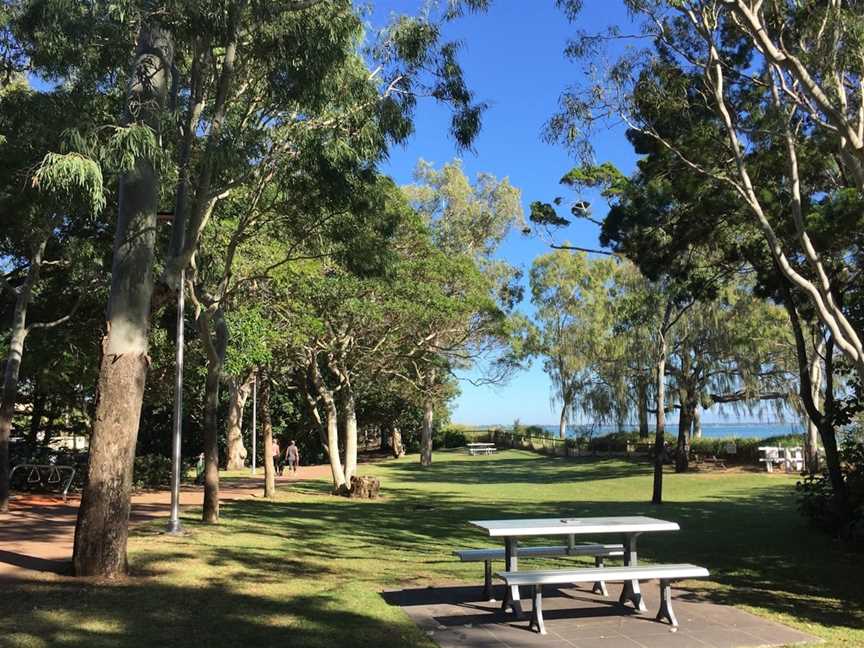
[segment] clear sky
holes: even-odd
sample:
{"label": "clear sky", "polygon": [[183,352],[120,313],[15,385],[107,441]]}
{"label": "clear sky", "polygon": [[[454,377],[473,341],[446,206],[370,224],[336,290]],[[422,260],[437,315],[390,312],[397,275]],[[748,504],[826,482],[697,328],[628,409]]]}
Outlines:
{"label": "clear sky", "polygon": [[[568,39],[574,35],[577,27],[569,23],[552,0],[493,0],[492,7],[486,14],[470,15],[448,25],[446,37],[464,42],[460,57],[468,84],[479,99],[489,104],[474,153],[459,153],[446,135],[450,119],[447,109],[425,100],[417,110],[416,133],[405,146],[394,149],[385,170],[400,183],[410,183],[413,167],[420,158],[439,164],[461,156],[466,173],[489,172],[499,177],[508,177],[513,185],[521,189],[526,213],[532,200],[548,200],[563,193],[558,181],[575,163],[562,147],[545,143],[540,136],[544,124],[555,111],[560,93],[582,75],[581,65],[568,61],[562,53]],[[518,374],[507,385],[476,387],[465,381],[453,412],[453,421],[468,424],[508,424],[518,417],[523,424],[554,424],[558,418],[550,404],[550,382],[538,360],[531,368]],[[636,158],[621,128],[612,128],[593,139],[598,162],[610,161],[626,172],[633,170]],[[618,0],[588,0],[578,28],[598,32],[610,24],[630,25],[628,15]],[[501,248],[501,256],[527,272],[534,257],[549,251],[547,242],[512,232]],[[414,13],[422,3],[416,0],[377,0],[371,20],[374,27],[384,24],[391,13]],[[598,227],[582,220],[556,236],[557,240],[589,247],[598,247]],[[604,216],[599,204],[595,203],[595,217]],[[527,300],[520,309],[530,314],[532,310]],[[707,414],[706,421],[719,420]]]}

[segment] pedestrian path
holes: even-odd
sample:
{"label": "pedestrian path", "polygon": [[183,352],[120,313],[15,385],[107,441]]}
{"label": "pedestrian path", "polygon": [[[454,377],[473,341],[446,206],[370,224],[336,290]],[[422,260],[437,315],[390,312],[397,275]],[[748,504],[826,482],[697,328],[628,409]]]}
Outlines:
{"label": "pedestrian path", "polygon": [[[69,574],[77,512],[80,501],[78,494],[71,494],[65,503],[59,496],[24,494],[12,499],[9,513],[0,513],[0,579],[30,579]],[[139,492],[133,495],[130,524],[138,524],[160,518],[167,519],[170,511],[170,492],[165,490]],[[255,477],[228,477],[220,479],[220,502],[261,496],[263,492],[263,470]],[[277,477],[277,486],[299,480],[318,479],[330,477],[329,465],[317,466],[301,466],[296,476]],[[203,499],[203,489],[199,486],[184,486],[181,490],[181,508],[201,507]]]}

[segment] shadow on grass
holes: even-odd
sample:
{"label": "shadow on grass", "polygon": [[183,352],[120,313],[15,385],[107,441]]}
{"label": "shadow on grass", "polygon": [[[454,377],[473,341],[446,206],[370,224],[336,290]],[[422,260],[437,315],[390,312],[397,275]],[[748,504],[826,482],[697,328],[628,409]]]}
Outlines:
{"label": "shadow on grass", "polygon": [[[322,646],[404,646],[408,635],[416,631],[407,623],[393,623],[358,612],[340,609],[328,594],[289,597],[283,600],[239,593],[221,585],[197,586],[172,586],[149,579],[134,579],[124,583],[90,586],[74,581],[11,584],[6,586],[3,596],[13,596],[32,613],[16,620],[0,620],[0,645],[54,645],[114,648],[118,646],[206,646],[210,647],[269,646],[308,648]],[[73,610],[86,605],[87,623],[75,623]]]}

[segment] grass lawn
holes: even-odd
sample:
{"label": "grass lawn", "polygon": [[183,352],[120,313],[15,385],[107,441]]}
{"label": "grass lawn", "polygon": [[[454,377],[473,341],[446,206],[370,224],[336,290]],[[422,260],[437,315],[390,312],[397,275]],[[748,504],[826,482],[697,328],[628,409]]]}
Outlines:
{"label": "grass lawn", "polygon": [[713,581],[694,583],[715,601],[740,606],[825,639],[828,646],[864,646],[864,570],[861,558],[805,525],[795,510],[794,478],[783,475],[717,472],[665,477],[666,504],[657,509],[645,503],[651,488],[650,466],[618,460],[578,461],[548,458],[522,451],[506,451],[490,457],[471,457],[459,452],[438,452],[433,468],[421,470],[415,456],[398,461],[364,466],[364,472],[380,476],[386,499],[367,503],[328,496],[329,483],[308,481],[281,488],[277,501],[245,500],[223,505],[221,526],[208,528],[187,512],[184,523],[189,534],[177,538],[160,535],[158,525],[138,528],[129,544],[134,577],[120,584],[94,585],[68,579],[0,586],[0,646],[194,646],[374,647],[434,645],[397,609],[386,604],[378,594],[382,589],[423,587],[453,581],[481,582],[483,565],[453,562],[453,548],[489,545],[490,540],[465,522],[481,518],[647,514],[680,522],[680,533],[642,535],[639,556],[647,561],[692,562],[710,568]]}

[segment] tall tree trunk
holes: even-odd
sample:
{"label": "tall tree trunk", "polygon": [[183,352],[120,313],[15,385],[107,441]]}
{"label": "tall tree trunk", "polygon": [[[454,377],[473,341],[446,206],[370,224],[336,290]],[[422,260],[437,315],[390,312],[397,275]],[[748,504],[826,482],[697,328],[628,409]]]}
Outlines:
{"label": "tall tree trunk", "polygon": [[357,473],[358,441],[358,432],[355,401],[353,391],[350,380],[346,380],[343,384],[343,389],[342,408],[345,427],[345,481],[350,488],[351,482],[351,478]]}
{"label": "tall tree trunk", "polygon": [[245,406],[251,391],[252,380],[251,376],[242,380],[238,378],[232,378],[229,383],[229,402],[226,426],[227,448],[227,470],[242,470],[245,466],[245,460],[248,454],[243,442],[242,430],[243,416]]}
{"label": "tall tree trunk", "polygon": [[38,381],[34,384],[33,403],[28,434],[28,441],[34,448],[37,442],[37,437],[45,410],[45,396],[39,387]]}
{"label": "tall tree trunk", "polygon": [[[159,180],[151,159],[136,159],[132,170],[120,177],[118,200],[118,216],[114,247],[111,284],[107,314],[107,332],[102,342],[95,422],[90,445],[90,461],[76,524],[73,563],[75,574],[81,576],[119,577],[126,573],[126,551],[133,462],[148,365],[148,347]],[[151,14],[141,25],[127,96],[130,115],[140,115],[143,123],[157,131],[170,88],[174,48],[171,34],[157,23],[157,14]]]}
{"label": "tall tree trunk", "polygon": [[645,379],[639,378],[637,385],[637,404],[639,427],[639,435],[640,439],[648,439],[650,434],[649,430],[648,411],[648,395],[647,393],[648,385]]}
{"label": "tall tree trunk", "polygon": [[20,366],[23,357],[25,341],[29,331],[26,322],[28,309],[32,296],[33,287],[38,282],[45,249],[47,242],[47,238],[36,245],[27,276],[23,283],[17,290],[11,325],[9,346],[3,365],[3,377],[2,394],[0,394],[0,511],[8,511],[10,482],[9,446],[15,407],[17,401]]}
{"label": "tall tree trunk", "polygon": [[685,390],[680,390],[684,399],[681,403],[679,419],[675,466],[676,473],[682,473],[687,471],[689,467],[689,436],[693,422],[695,405],[690,398],[689,391]]}
{"label": "tall tree trunk", "polygon": [[[814,405],[818,409],[822,409],[822,359],[825,354],[826,345],[824,338],[820,336],[819,344],[809,360],[810,389]],[[805,454],[806,468],[811,474],[815,474],[819,469],[818,448],[818,440],[820,433],[818,424],[808,417],[807,428],[805,440]]]}
{"label": "tall tree trunk", "polygon": [[654,468],[652,498],[652,504],[658,505],[662,503],[663,471],[663,464],[665,453],[665,370],[667,355],[667,335],[672,312],[672,303],[670,299],[666,304],[663,322],[659,331],[657,360],[655,368],[656,386],[656,404],[657,408],[654,450]]}
{"label": "tall tree trunk", "polygon": [[221,367],[217,365],[208,365],[205,386],[205,403],[203,436],[205,461],[204,482],[204,497],[202,515],[202,521],[209,524],[216,524],[219,520],[219,479],[218,466],[219,462],[218,449],[218,416],[219,394]]}
{"label": "tall tree trunk", "polygon": [[[201,310],[196,319],[199,330],[199,336],[205,349],[207,360],[207,374],[205,384],[205,403],[203,436],[205,461],[204,484],[204,498],[202,512],[202,521],[209,524],[216,524],[219,520],[219,462],[218,441],[219,429],[218,420],[219,392],[228,340],[228,331],[223,311],[218,307],[212,311]],[[211,333],[211,319],[214,329]]]}
{"label": "tall tree trunk", "polygon": [[401,429],[395,425],[391,425],[391,453],[394,458],[399,458],[404,456],[405,452],[402,440]]}
{"label": "tall tree trunk", "polygon": [[430,466],[432,463],[432,443],[433,429],[434,403],[430,400],[424,401],[424,412],[422,429],[421,434],[421,454],[420,461],[422,466]]}
{"label": "tall tree trunk", "polygon": [[338,412],[333,394],[324,382],[317,361],[317,355],[310,352],[308,360],[310,369],[309,374],[311,380],[324,405],[324,421],[327,434],[327,442],[326,449],[330,464],[332,477],[335,491],[338,491],[346,487],[346,479],[339,453]]}
{"label": "tall tree trunk", "polygon": [[847,486],[840,461],[834,426],[835,404],[833,385],[833,358],[834,344],[833,337],[829,335],[825,343],[824,362],[825,360],[824,375],[825,382],[824,403],[821,412],[813,398],[814,386],[811,380],[810,367],[803,329],[793,295],[786,281],[781,281],[780,286],[783,297],[783,303],[789,317],[796,344],[796,353],[799,369],[799,394],[810,419],[817,425],[825,453],[825,459],[833,491],[835,508],[840,516],[849,516],[849,500]]}
{"label": "tall tree trunk", "polygon": [[696,405],[693,409],[693,430],[692,439],[702,439],[701,407],[702,406]]}
{"label": "tall tree trunk", "polygon": [[263,458],[265,478],[264,498],[275,498],[275,474],[276,468],[274,464],[272,451],[273,443],[273,437],[272,422],[270,410],[270,400],[271,386],[269,374],[265,367],[259,370],[257,378],[263,437]]}
{"label": "tall tree trunk", "polygon": [[559,422],[559,439],[566,439],[567,425],[567,416],[568,404],[564,403],[562,406]]}

